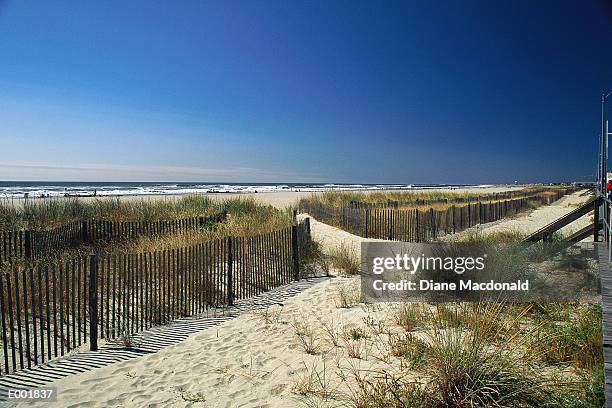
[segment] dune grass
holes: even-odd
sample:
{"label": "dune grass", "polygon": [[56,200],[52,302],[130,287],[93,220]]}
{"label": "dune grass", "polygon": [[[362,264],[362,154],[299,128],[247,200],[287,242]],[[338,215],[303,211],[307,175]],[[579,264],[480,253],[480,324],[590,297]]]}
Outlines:
{"label": "dune grass", "polygon": [[[301,351],[306,355],[319,354],[323,360],[333,357],[337,365],[329,371],[317,364],[316,369],[321,375],[325,371],[325,384],[319,382],[320,376],[300,376],[293,390],[303,406],[337,406],[359,408],[420,407],[424,408],[491,407],[603,407],[605,402],[603,379],[602,341],[597,329],[601,324],[600,310],[595,306],[574,304],[512,304],[500,302],[478,302],[437,305],[414,304],[375,308],[364,326],[348,325],[329,319],[321,323],[323,329],[317,330],[308,324],[294,325]],[[565,329],[550,329],[561,317],[564,321]],[[553,342],[545,340],[541,335],[558,339]],[[380,324],[367,324],[375,320]]]}
{"label": "dune grass", "polygon": [[542,345],[544,349],[543,358],[548,362],[554,364],[570,364],[578,368],[592,371],[603,365],[603,355],[601,350],[603,342],[602,326],[600,323],[602,319],[601,305],[576,306],[572,312],[572,316],[567,315],[559,321],[551,320],[545,322],[539,328],[533,343]]}
{"label": "dune grass", "polygon": [[[372,204],[384,206],[391,202],[397,202],[400,208],[431,208],[443,210],[458,202],[474,201],[478,200],[483,201],[492,201],[509,198],[501,198],[493,193],[456,192],[448,191],[381,191],[362,193],[364,192],[336,191],[325,191],[327,192],[313,193],[308,197],[300,200],[300,204],[321,204],[336,207],[350,206],[352,202],[357,202],[367,204]],[[545,194],[553,194],[560,189],[555,187],[530,186],[520,190],[512,192],[514,194],[524,194],[528,195]]]}
{"label": "dune grass", "polygon": [[[335,291],[336,312],[342,319],[331,317],[324,322],[320,335],[329,342],[329,350],[319,350],[323,357],[330,354],[339,362],[326,379],[326,388],[335,390],[333,396],[305,392],[308,406],[343,406],[357,408],[419,407],[423,408],[472,407],[605,407],[603,363],[602,315],[600,306],[592,301],[513,303],[499,300],[453,303],[378,303],[374,305],[362,304],[352,284],[358,279],[349,276]],[[511,231],[489,235],[477,235],[467,238],[471,243],[507,246],[522,240],[522,234]],[[360,310],[367,311],[367,317],[360,317],[366,326],[347,326],[344,321],[353,314],[361,316]],[[507,259],[499,259],[500,263],[530,262],[522,257],[512,255]],[[568,266],[573,267],[576,261],[570,260]]]}
{"label": "dune grass", "polygon": [[[335,405],[359,408],[417,407],[428,408],[463,407],[603,407],[605,402],[603,380],[602,340],[595,327],[601,324],[601,317],[594,306],[560,305],[561,309],[568,311],[567,328],[549,333],[550,327],[559,316],[557,307],[539,309],[539,317],[535,320],[529,304],[516,305],[499,302],[484,302],[465,304],[448,304],[438,308],[419,304],[418,325],[410,325],[409,331],[395,332],[392,325],[382,331],[353,327],[349,330],[333,327],[328,321],[324,331],[333,333],[334,353],[336,360],[339,354],[352,361],[360,360],[365,365],[338,365],[336,372],[340,379],[336,381],[329,375],[327,387],[343,390],[334,397]],[[388,340],[381,346],[389,356],[384,358],[386,365],[374,367],[365,363],[370,355],[364,351],[379,348],[384,337]],[[544,341],[539,330],[543,330],[546,336],[564,339],[556,342]],[[399,319],[393,323],[406,330],[404,322]],[[397,316],[398,310],[393,308],[391,317]],[[457,318],[448,319],[451,311]]]}
{"label": "dune grass", "polygon": [[[288,210],[282,210],[256,203],[253,198],[234,198],[221,201],[216,201],[204,196],[186,196],[177,199],[159,200],[132,200],[110,199],[84,200],[76,198],[31,200],[20,206],[13,206],[5,202],[0,204],[0,226],[15,228],[27,228],[44,229],[62,225],[66,222],[82,219],[100,219],[116,221],[145,221],[168,220],[180,218],[211,215],[227,212],[227,218],[221,222],[212,222],[202,226],[198,229],[175,234],[142,235],[135,238],[109,242],[99,242],[88,245],[59,248],[37,258],[36,263],[43,263],[55,262],[60,258],[68,259],[89,254],[93,250],[110,253],[129,253],[148,252],[185,247],[228,236],[243,237],[253,236],[290,227],[292,223],[292,213]],[[24,260],[16,260],[15,265],[25,262]]]}
{"label": "dune grass", "polygon": [[[254,206],[247,206],[241,211],[234,207],[228,214],[228,218],[222,222],[212,224],[198,230],[190,231],[180,234],[174,234],[154,236],[141,236],[134,240],[109,245],[105,246],[105,250],[128,253],[178,248],[229,236],[238,237],[246,237],[253,236],[290,227],[292,222],[291,216],[289,212],[279,210],[273,207],[256,205],[253,201]],[[231,202],[228,204],[236,204]]]}
{"label": "dune grass", "polygon": [[329,257],[331,264],[341,276],[359,275],[361,264],[360,260],[355,249],[348,244],[344,242],[330,252]]}
{"label": "dune grass", "polygon": [[244,199],[238,198],[223,200],[215,200],[203,195],[190,195],[177,198],[143,199],[101,198],[96,199],[66,198],[33,199],[21,201],[0,200],[0,230],[25,229],[45,229],[57,227],[72,221],[94,219],[113,221],[148,221],[169,220],[200,216],[206,216],[226,211],[231,214],[250,213],[259,207],[253,199]]}
{"label": "dune grass", "polygon": [[555,401],[554,393],[546,387],[546,379],[532,366],[534,362],[514,353],[514,346],[510,343],[502,349],[490,347],[485,338],[473,332],[465,333],[459,330],[435,330],[426,352],[428,364],[427,371],[431,379],[427,385],[430,398],[441,406],[460,407],[483,406],[523,406],[536,407],[549,405]]}

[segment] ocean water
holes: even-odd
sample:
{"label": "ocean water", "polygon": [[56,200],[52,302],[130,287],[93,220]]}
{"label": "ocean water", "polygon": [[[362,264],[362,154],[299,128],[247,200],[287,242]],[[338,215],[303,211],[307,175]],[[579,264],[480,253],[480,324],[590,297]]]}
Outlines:
{"label": "ocean water", "polygon": [[72,196],[76,197],[109,196],[173,195],[211,193],[262,193],[286,191],[298,191],[315,192],[335,190],[408,190],[414,188],[442,187],[446,185],[388,184],[332,184],[310,183],[188,183],[124,182],[59,182],[0,181],[0,198],[34,198]]}

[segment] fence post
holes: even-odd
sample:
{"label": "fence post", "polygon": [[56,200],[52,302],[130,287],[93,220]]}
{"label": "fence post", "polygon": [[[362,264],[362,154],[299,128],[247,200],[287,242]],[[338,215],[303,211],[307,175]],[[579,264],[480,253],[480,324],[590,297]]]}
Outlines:
{"label": "fence post", "polygon": [[417,208],[415,211],[415,242],[420,242],[419,238],[420,234],[419,235],[420,230],[419,225],[419,211]]}
{"label": "fence post", "polygon": [[294,224],[291,228],[291,241],[292,255],[294,274],[295,280],[299,280],[299,263],[298,240],[298,226]]}
{"label": "fence post", "polygon": [[82,221],[81,224],[81,244],[89,244],[89,238],[88,221]]}
{"label": "fence post", "polygon": [[98,339],[98,293],[97,289],[98,277],[98,254],[90,254],[90,268],[89,291],[89,306],[90,328],[90,351],[98,351],[97,337]]}
{"label": "fence post", "polygon": [[31,231],[29,230],[25,230],[25,256],[26,260],[31,260],[32,256],[32,248]]}
{"label": "fence post", "polygon": [[227,278],[228,290],[227,288],[228,305],[231,306],[234,304],[233,275],[233,240],[231,236],[227,236],[227,261],[228,265],[227,272],[228,273]]}
{"label": "fence post", "polygon": [[435,215],[434,210],[433,208],[430,208],[430,216],[432,232],[432,235],[434,239],[437,238],[436,223]]}
{"label": "fence post", "polygon": [[308,217],[307,216],[304,220],[304,222],[306,233],[309,239],[311,239],[311,233],[310,218]]}
{"label": "fence post", "polygon": [[[594,211],[594,218],[595,226],[593,239],[595,243],[599,241],[599,234],[598,230],[599,220],[599,215],[600,205],[595,200]],[[606,234],[606,228],[604,224],[604,234]]]}
{"label": "fence post", "polygon": [[364,237],[367,238],[368,238],[369,220],[369,216],[370,210],[366,208],[364,212],[365,216],[365,221],[364,226],[365,224],[364,230],[365,228]]}
{"label": "fence post", "polygon": [[468,211],[468,227],[471,227],[472,225],[472,223],[471,204],[468,203],[468,207],[467,205]]}
{"label": "fence post", "polygon": [[387,224],[388,230],[387,232],[388,240],[393,240],[393,211],[392,209],[388,209],[387,212]]}

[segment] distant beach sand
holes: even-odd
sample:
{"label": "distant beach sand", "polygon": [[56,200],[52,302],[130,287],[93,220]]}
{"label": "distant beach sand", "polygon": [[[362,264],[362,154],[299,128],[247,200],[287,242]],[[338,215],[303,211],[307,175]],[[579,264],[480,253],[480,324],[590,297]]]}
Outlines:
{"label": "distant beach sand", "polygon": [[[239,197],[246,198],[252,198],[259,203],[266,205],[271,205],[277,208],[282,209],[296,205],[301,198],[311,196],[312,192],[283,191],[279,192],[241,193],[210,193],[202,194],[216,200],[220,200]],[[486,194],[524,189],[526,185],[496,185],[494,186],[455,188],[446,187],[442,188],[434,188],[402,190],[342,190],[345,191],[353,191],[365,194],[375,192],[395,192],[399,191],[412,192],[418,192],[443,191],[457,193],[463,193],[470,192]],[[183,197],[186,195],[134,195],[132,196],[119,196],[109,197],[105,196],[91,197],[78,197],[82,200],[93,200],[97,199],[102,200],[116,199],[125,200],[168,200]],[[24,199],[13,199],[12,201],[15,205],[19,205],[23,203]],[[63,197],[57,197],[55,198],[47,198],[47,200],[66,199]],[[31,200],[41,200],[37,198]]]}
{"label": "distant beach sand", "polygon": [[[272,192],[268,193],[234,194],[206,194],[215,199],[220,199],[240,197],[251,197],[260,203],[274,206],[281,209],[296,205],[300,199],[310,196],[313,192]],[[432,188],[422,189],[400,190],[354,190],[356,192],[365,194],[375,192],[415,192],[444,191],[456,193],[462,193],[473,192],[486,194],[517,190],[524,188],[526,186],[489,186],[485,187],[449,188]]]}

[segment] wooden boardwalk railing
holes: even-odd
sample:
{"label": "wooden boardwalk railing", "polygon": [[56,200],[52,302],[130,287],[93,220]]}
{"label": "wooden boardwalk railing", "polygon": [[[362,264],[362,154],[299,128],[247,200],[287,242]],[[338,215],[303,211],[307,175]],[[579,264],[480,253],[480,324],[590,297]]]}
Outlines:
{"label": "wooden boardwalk railing", "polygon": [[525,237],[524,242],[536,242],[541,240],[545,241],[549,239],[552,233],[571,223],[592,211],[597,212],[602,203],[601,197],[597,197],[592,199],[571,211],[558,219],[543,227],[526,238]]}

